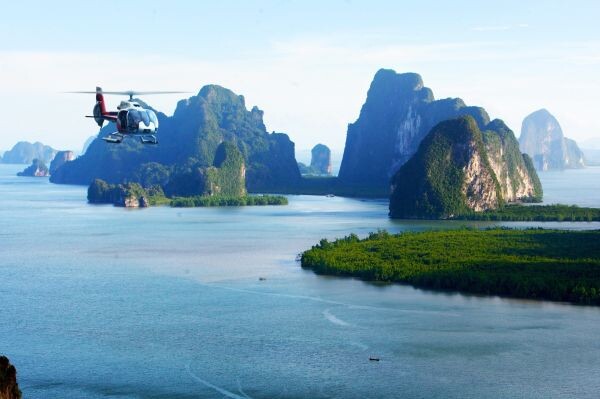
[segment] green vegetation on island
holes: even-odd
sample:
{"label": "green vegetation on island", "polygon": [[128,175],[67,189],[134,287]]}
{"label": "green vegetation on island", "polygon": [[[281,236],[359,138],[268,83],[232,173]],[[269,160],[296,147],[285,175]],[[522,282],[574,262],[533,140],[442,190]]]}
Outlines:
{"label": "green vegetation on island", "polygon": [[588,231],[547,230],[541,229],[516,230],[496,228],[485,230],[465,229],[444,231],[410,232],[394,235],[381,231],[361,240],[355,234],[330,242],[324,239],[301,255],[302,267],[311,269],[320,274],[354,276],[365,280],[406,283],[418,287],[442,290],[452,290],[478,294],[562,301],[600,306],[600,230]]}
{"label": "green vegetation on island", "polygon": [[179,197],[173,198],[170,202],[171,207],[203,207],[226,206],[242,206],[265,205],[287,205],[288,201],[285,196],[275,195],[247,195],[243,196],[205,196]]}
{"label": "green vegetation on island", "polygon": [[495,210],[489,210],[482,212],[472,212],[456,216],[451,219],[460,220],[502,221],[562,221],[583,222],[600,221],[600,208],[581,207],[574,205],[564,205],[560,204],[548,205],[528,205],[510,204]]}
{"label": "green vegetation on island", "polygon": [[[139,175],[139,180],[148,183],[160,183],[144,187],[139,183],[111,184],[97,178],[88,188],[88,202],[93,203],[111,203],[118,206],[133,207],[144,207],[152,205],[170,205],[174,207],[242,206],[251,205],[287,205],[287,198],[282,196],[262,195],[248,196],[245,187],[245,166],[243,156],[234,144],[227,142],[222,142],[217,148],[212,167],[202,167],[193,161],[175,171],[176,178],[168,180],[163,166],[157,163],[145,164]],[[164,191],[160,184],[164,184]]]}
{"label": "green vegetation on island", "polygon": [[176,207],[235,206],[256,205],[278,205],[287,204],[287,198],[280,196],[248,196],[245,187],[245,165],[243,156],[234,144],[229,142],[223,142],[217,148],[212,166],[202,167],[194,159],[173,171],[172,178],[169,179],[169,172],[164,166],[157,163],[144,164],[137,177],[139,181],[146,183],[146,188],[139,183],[110,184],[97,178],[88,188],[88,202],[93,203],[112,203],[117,206],[134,207],[144,207],[152,205],[170,205]]}
{"label": "green vegetation on island", "polygon": [[97,204],[106,203],[110,203],[116,206],[131,207],[144,207],[167,204],[171,201],[165,196],[161,187],[156,185],[146,188],[137,183],[128,183],[115,185],[106,183],[105,181],[96,178],[88,188],[87,198],[88,202]]}
{"label": "green vegetation on island", "polygon": [[393,190],[390,199],[390,217],[395,218],[449,219],[477,212],[498,209],[512,201],[539,202],[542,196],[541,185],[535,170],[529,167],[530,162],[526,155],[521,154],[514,134],[499,120],[494,120],[488,124],[483,132],[479,129],[476,120],[468,115],[442,122],[435,126],[423,140],[414,156],[400,168],[392,180]]}

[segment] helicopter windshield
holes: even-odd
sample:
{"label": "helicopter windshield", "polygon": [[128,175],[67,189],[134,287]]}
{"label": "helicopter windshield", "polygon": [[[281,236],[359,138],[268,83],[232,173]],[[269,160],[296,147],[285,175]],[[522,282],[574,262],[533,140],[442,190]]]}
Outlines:
{"label": "helicopter windshield", "polygon": [[132,128],[137,128],[142,120],[141,112],[137,110],[129,110],[127,115],[128,121],[128,126]]}
{"label": "helicopter windshield", "polygon": [[153,122],[156,128],[158,127],[158,120],[156,114],[151,110],[145,110],[149,117],[150,118],[150,122]]}
{"label": "helicopter windshield", "polygon": [[158,120],[155,113],[151,110],[142,109],[138,110],[133,108],[133,110],[129,110],[127,115],[128,121],[128,126],[131,128],[137,129],[140,122],[143,122],[145,126],[150,126],[151,121],[156,129],[158,126]]}

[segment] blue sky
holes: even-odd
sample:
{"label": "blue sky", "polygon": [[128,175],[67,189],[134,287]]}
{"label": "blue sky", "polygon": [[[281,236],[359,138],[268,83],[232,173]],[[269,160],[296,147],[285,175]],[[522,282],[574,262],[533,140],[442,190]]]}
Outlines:
{"label": "blue sky", "polygon": [[[93,97],[60,94],[64,91],[92,89],[98,84],[109,90],[181,90],[196,93],[204,84],[217,83],[245,96],[249,108],[254,105],[264,110],[267,129],[287,132],[300,150],[321,142],[341,151],[344,144],[347,124],[356,120],[374,72],[383,67],[402,72],[419,72],[437,98],[462,97],[468,104],[484,106],[492,116],[504,119],[518,136],[523,117],[544,106],[558,118],[566,135],[581,141],[600,136],[600,120],[597,116],[600,97],[600,1],[513,1],[493,2],[471,1],[227,1],[213,2],[171,1],[36,2],[22,1],[3,4],[0,27],[0,149],[7,150],[19,139],[39,140],[59,148],[79,149],[87,137],[98,132],[93,123],[83,117],[93,107]],[[179,94],[144,98],[152,105],[168,114],[173,113]],[[108,99],[115,104],[120,98],[114,97]]]}

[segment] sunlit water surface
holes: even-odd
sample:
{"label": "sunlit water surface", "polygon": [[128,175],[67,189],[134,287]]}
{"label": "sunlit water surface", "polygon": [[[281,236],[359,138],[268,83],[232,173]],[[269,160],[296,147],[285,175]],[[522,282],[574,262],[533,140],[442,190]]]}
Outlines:
{"label": "sunlit water surface", "polygon": [[[0,165],[0,353],[7,354],[17,367],[20,385],[26,398],[449,398],[540,398],[563,397],[597,398],[600,391],[600,310],[596,308],[425,291],[401,285],[376,285],[348,278],[322,277],[301,269],[294,257],[323,237],[334,238],[354,232],[362,236],[381,227],[393,232],[458,227],[467,223],[389,221],[386,202],[291,195],[289,206],[232,208],[176,209],[165,207],[136,210],[86,204],[86,187],[52,185],[44,178],[18,178],[13,175],[24,166]],[[547,202],[600,206],[599,167],[578,171],[541,174]],[[600,228],[599,223],[504,223],[510,226],[539,226],[583,229]],[[370,356],[380,357],[380,362],[369,361]],[[493,224],[470,223],[482,227]]]}

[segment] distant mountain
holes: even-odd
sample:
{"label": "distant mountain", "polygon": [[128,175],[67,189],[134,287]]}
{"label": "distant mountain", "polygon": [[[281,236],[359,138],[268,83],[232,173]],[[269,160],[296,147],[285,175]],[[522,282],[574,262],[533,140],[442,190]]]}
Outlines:
{"label": "distant mountain", "polygon": [[331,156],[331,150],[326,145],[322,144],[316,144],[311,151],[311,162],[310,167],[320,175],[331,175],[332,171]]}
{"label": "distant mountain", "polygon": [[47,164],[51,162],[57,151],[51,147],[38,142],[33,143],[22,141],[14,145],[12,149],[4,153],[1,159],[2,163],[15,164],[31,164],[35,158]]}
{"label": "distant mountain", "polygon": [[[332,173],[333,176],[337,176],[339,171],[343,154],[343,148],[342,150],[330,148],[331,157]],[[308,168],[312,159],[312,149],[296,149],[295,153],[298,163],[305,164]]]}
{"label": "distant mountain", "polygon": [[344,153],[339,175],[340,182],[347,185],[362,186],[373,186],[385,189],[389,187],[390,178],[416,151],[420,143],[433,126],[442,121],[464,115],[471,115],[482,129],[489,123],[489,117],[483,108],[468,106],[460,99],[454,98],[435,100],[432,91],[424,85],[420,75],[413,73],[399,74],[392,70],[381,69],[375,75],[357,121],[349,125]]}
{"label": "distant mountain", "polygon": [[437,124],[424,139],[413,157],[400,168],[394,177],[392,183],[393,190],[390,199],[390,216],[394,218],[445,218],[497,208],[507,202],[524,201],[541,201],[542,195],[541,184],[528,156],[519,152],[518,143],[512,131],[499,119],[488,123],[482,133],[475,119],[467,115],[457,119],[448,120]]}
{"label": "distant mountain", "polygon": [[21,172],[17,172],[17,176],[40,177],[46,177],[50,175],[49,170],[47,166],[42,160],[34,159],[31,165],[26,168]]}
{"label": "distant mountain", "polygon": [[311,158],[310,165],[308,166],[301,162],[297,162],[302,175],[331,176],[332,172],[331,154],[331,150],[326,145],[322,144],[317,144],[312,148],[311,153]]}
{"label": "distant mountain", "polygon": [[582,152],[575,141],[564,137],[562,129],[556,118],[545,109],[540,109],[527,116],[523,121],[519,140],[521,151],[530,155],[533,161],[535,168],[540,171],[569,169],[578,168],[583,168],[585,165],[584,157]]}
{"label": "distant mountain", "polygon": [[[272,190],[282,186],[292,185],[300,181],[300,174],[294,156],[294,143],[284,133],[268,133],[263,122],[263,112],[256,107],[249,111],[246,108],[244,98],[223,87],[210,85],[203,87],[197,95],[179,102],[172,118],[157,111],[160,127],[158,134],[159,144],[155,146],[146,146],[131,138],[118,145],[110,145],[101,140],[93,140],[85,154],[61,167],[51,178],[52,183],[88,184],[98,177],[110,183],[118,183],[137,180],[147,163],[155,163],[164,168],[161,178],[168,181],[171,172],[181,166],[195,164],[204,167],[211,166],[218,146],[222,141],[231,141],[238,149],[245,159],[247,188],[251,191]],[[99,133],[100,138],[116,131],[114,125],[107,125]]]}

